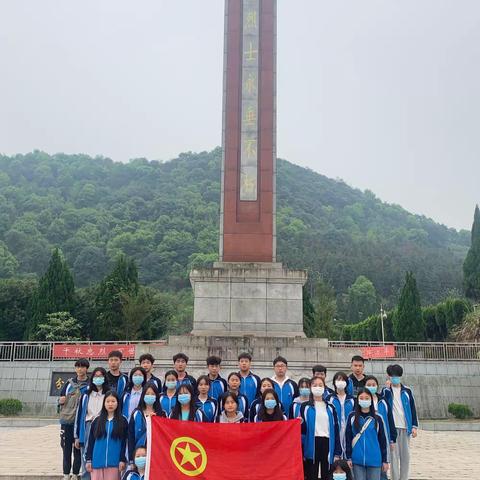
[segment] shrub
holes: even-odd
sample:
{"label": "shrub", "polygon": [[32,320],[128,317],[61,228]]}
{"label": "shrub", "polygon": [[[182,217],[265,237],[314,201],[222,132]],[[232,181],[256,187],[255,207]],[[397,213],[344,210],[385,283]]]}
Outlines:
{"label": "shrub", "polygon": [[13,416],[18,415],[22,411],[23,405],[21,401],[16,399],[0,399],[0,415]]}
{"label": "shrub", "polygon": [[450,403],[448,407],[448,412],[458,419],[464,419],[469,418],[473,416],[473,413],[467,405],[462,404]]}

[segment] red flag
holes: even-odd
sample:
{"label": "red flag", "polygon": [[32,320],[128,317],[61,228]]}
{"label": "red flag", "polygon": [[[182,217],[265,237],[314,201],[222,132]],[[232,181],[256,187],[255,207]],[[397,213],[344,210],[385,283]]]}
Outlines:
{"label": "red flag", "polygon": [[154,416],[148,424],[148,452],[146,480],[184,480],[189,478],[197,480],[273,480],[303,480],[300,420],[273,422],[234,424],[200,423],[167,419]]}

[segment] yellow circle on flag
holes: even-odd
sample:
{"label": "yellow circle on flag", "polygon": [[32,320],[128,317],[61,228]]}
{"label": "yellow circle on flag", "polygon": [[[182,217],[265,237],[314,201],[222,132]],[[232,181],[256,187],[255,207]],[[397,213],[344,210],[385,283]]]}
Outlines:
{"label": "yellow circle on flag", "polygon": [[207,455],[203,446],[196,440],[190,437],[179,437],[174,440],[171,445],[170,452],[171,458],[177,469],[185,475],[192,477],[198,476],[205,471],[207,464]]}

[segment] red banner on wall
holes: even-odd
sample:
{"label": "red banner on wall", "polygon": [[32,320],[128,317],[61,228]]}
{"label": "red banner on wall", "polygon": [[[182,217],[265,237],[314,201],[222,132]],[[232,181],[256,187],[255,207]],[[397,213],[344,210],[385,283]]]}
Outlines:
{"label": "red banner on wall", "polygon": [[365,359],[394,358],[395,358],[396,354],[395,347],[394,345],[386,345],[382,346],[362,347],[361,349],[362,357]]}
{"label": "red banner on wall", "polygon": [[54,344],[53,349],[53,359],[74,359],[78,358],[107,359],[109,353],[113,350],[117,350],[121,351],[124,358],[135,358],[136,348],[135,344]]}

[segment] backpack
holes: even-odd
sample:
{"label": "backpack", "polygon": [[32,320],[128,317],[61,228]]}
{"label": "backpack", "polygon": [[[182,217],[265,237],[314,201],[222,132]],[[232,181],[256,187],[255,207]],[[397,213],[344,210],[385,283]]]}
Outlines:
{"label": "backpack", "polygon": [[87,382],[76,383],[72,377],[68,381],[71,387],[71,391],[66,395],[66,399],[60,411],[60,419],[61,423],[68,424],[74,424],[77,409],[82,393],[81,388],[85,386]]}

